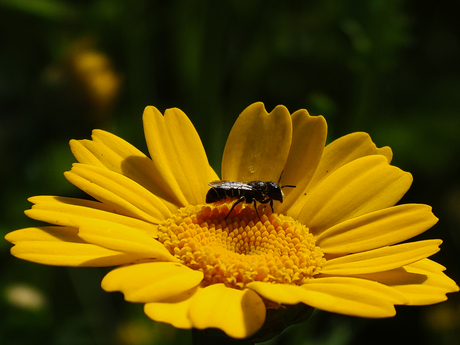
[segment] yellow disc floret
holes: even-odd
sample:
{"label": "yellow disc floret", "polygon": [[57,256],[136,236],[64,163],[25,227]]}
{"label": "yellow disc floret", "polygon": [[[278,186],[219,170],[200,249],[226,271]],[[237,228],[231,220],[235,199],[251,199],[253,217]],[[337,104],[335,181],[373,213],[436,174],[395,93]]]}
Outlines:
{"label": "yellow disc floret", "polygon": [[308,228],[290,217],[280,214],[273,213],[269,215],[262,213],[260,219],[251,207],[244,207],[238,208],[225,220],[230,205],[226,203],[218,205],[208,205],[188,206],[181,209],[159,226],[159,241],[186,266],[204,273],[203,283],[207,285],[218,283],[223,283],[228,287],[242,288],[248,283],[256,281],[301,285],[304,281],[319,273],[323,260],[323,252],[315,244],[315,240]]}

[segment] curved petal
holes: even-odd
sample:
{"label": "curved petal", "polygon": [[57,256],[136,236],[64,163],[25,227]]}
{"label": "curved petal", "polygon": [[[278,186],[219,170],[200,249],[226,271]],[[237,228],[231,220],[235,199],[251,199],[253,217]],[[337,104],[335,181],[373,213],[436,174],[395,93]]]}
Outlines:
{"label": "curved petal", "polygon": [[166,110],[164,116],[154,107],[149,106],[145,109],[143,118],[145,135],[150,155],[153,162],[152,173],[156,175],[159,180],[164,182],[170,189],[170,193],[174,194],[180,202],[180,206],[201,204],[205,203],[205,198],[209,182],[219,178],[210,166],[204,149],[198,134],[187,116],[180,110],[176,108]]}
{"label": "curved petal", "polygon": [[428,257],[439,251],[439,245],[443,242],[440,240],[426,240],[385,247],[376,249],[365,252],[347,255],[326,261],[322,268],[321,273],[325,275],[341,275],[339,276],[350,275],[363,274],[390,270],[407,265]]}
{"label": "curved petal", "polygon": [[400,293],[404,295],[407,299],[406,305],[427,305],[441,302],[447,299],[446,294],[459,291],[459,288],[455,282],[443,273],[445,268],[432,260],[424,259],[394,270],[372,274],[359,275],[360,278],[372,280],[382,283],[389,286]]}
{"label": "curved petal", "polygon": [[111,250],[92,244],[86,242],[78,236],[78,229],[66,227],[39,227],[35,228],[26,228],[9,233],[4,239],[15,244],[11,250],[11,254],[19,258],[41,264],[60,266],[100,267],[121,265],[133,262],[139,259],[138,255]]}
{"label": "curved petal", "polygon": [[285,198],[283,204],[277,207],[277,212],[283,213],[294,204],[305,189],[316,170],[322,156],[327,134],[327,125],[325,119],[321,116],[311,117],[306,110],[299,110],[291,115],[293,129],[292,142],[289,154],[284,170],[281,185],[287,184],[296,186],[296,188],[290,188],[284,189]]}
{"label": "curved petal", "polygon": [[180,201],[168,185],[155,172],[154,165],[150,158],[129,143],[118,137],[110,133],[100,130],[94,130],[92,135],[93,141],[89,140],[70,140],[71,151],[79,162],[88,165],[105,168],[111,171],[119,173],[136,182],[164,201],[170,211],[173,212],[181,205]]}
{"label": "curved petal", "polygon": [[316,243],[326,254],[345,254],[361,252],[373,249],[398,243],[413,237],[425,231],[433,226],[438,220],[431,211],[431,207],[427,205],[411,204],[405,204],[392,207],[370,213],[342,222],[323,232],[316,238]]}
{"label": "curved petal", "polygon": [[[302,223],[307,225],[312,233],[317,235],[340,222],[374,211],[392,206],[405,194],[412,182],[411,174],[389,165],[386,158],[380,155],[373,155],[364,157],[353,161],[340,168],[323,180],[321,184],[307,195],[304,206],[297,219]],[[288,215],[292,216],[289,210]]]}
{"label": "curved petal", "polygon": [[169,217],[171,213],[162,200],[157,197],[136,182],[118,173],[103,168],[81,164],[74,164],[71,171],[65,173],[65,177],[73,184],[77,187],[101,202],[108,205],[114,209],[115,213],[121,214],[140,219],[152,223],[157,224]]}
{"label": "curved petal", "polygon": [[401,304],[406,301],[403,295],[396,291],[382,284],[367,280],[347,277],[329,277],[325,278],[314,278],[306,281],[306,284],[300,286],[281,284],[273,284],[262,282],[254,282],[247,285],[250,288],[254,290],[266,299],[280,303],[287,304],[292,304],[303,303],[316,308],[327,311],[342,314],[354,316],[374,318],[390,317],[395,315],[394,304]]}
{"label": "curved petal", "polygon": [[108,273],[102,281],[101,286],[106,291],[120,291],[124,294],[126,301],[143,303],[150,302],[158,302],[181,294],[199,285],[203,277],[203,272],[193,270],[181,264],[169,262],[150,262],[148,263],[141,263],[118,268]]}
{"label": "curved petal", "polygon": [[395,315],[394,304],[401,304],[406,302],[405,297],[399,293],[382,284],[370,281],[359,279],[344,277],[333,277],[329,278],[313,279],[301,287],[309,294],[316,293],[331,296],[332,299],[327,298],[323,300],[319,297],[313,306],[320,309],[343,314],[373,318],[389,317]]}
{"label": "curved petal", "polygon": [[110,221],[95,219],[83,219],[80,221],[79,234],[80,237],[90,243],[93,243],[106,248],[119,251],[136,254],[144,259],[176,262],[179,260],[171,255],[165,247],[159,242],[155,240],[147,234],[134,228],[130,227]]}
{"label": "curved petal", "polygon": [[389,147],[377,148],[367,133],[361,132],[357,132],[339,138],[334,141],[325,147],[320,161],[314,174],[309,183],[289,212],[296,218],[307,201],[307,195],[325,179],[335,171],[346,164],[363,157],[371,155],[382,155],[387,158],[389,164],[392,158],[392,152]]}
{"label": "curved petal", "polygon": [[81,204],[88,204],[88,202],[83,202],[78,199],[51,197],[36,197],[28,199],[32,202],[36,202],[32,209],[25,211],[26,215],[34,219],[57,225],[79,228],[79,236],[86,241],[113,250],[133,254],[148,259],[154,260],[177,261],[166,249],[161,243],[153,239],[152,236],[156,236],[157,228],[152,224],[137,219],[108,212],[89,207],[81,206]]}
{"label": "curved petal", "polygon": [[80,199],[50,196],[39,196],[30,198],[29,201],[35,204],[30,210],[26,210],[24,214],[33,219],[61,226],[66,226],[78,228],[84,223],[91,223],[92,221],[101,220],[127,226],[146,233],[153,237],[157,237],[157,227],[153,224],[137,219],[114,213],[113,209],[107,205],[98,202]]}
{"label": "curved petal", "polygon": [[442,272],[446,269],[437,263],[428,259],[424,259],[413,263],[404,267],[404,270],[410,274],[415,275],[421,275],[426,278],[421,282],[416,280],[415,281],[393,280],[387,284],[399,292],[404,294],[409,300],[406,304],[411,305],[424,305],[437,303],[447,300],[446,293],[456,292],[459,291],[458,285],[451,279]]}
{"label": "curved petal", "polygon": [[234,125],[229,135],[224,151],[222,163],[222,179],[243,182],[247,182],[256,180],[277,182],[284,167],[288,156],[291,144],[292,130],[291,118],[287,109],[283,106],[277,106],[269,115],[265,109],[263,103],[257,102],[246,108],[240,115]]}
{"label": "curved petal", "polygon": [[187,329],[191,329],[193,326],[192,322],[189,316],[190,305],[194,295],[200,290],[200,287],[196,287],[176,296],[170,298],[162,302],[147,303],[144,307],[144,312],[153,320],[170,324],[176,328]]}
{"label": "curved petal", "polygon": [[356,132],[341,137],[326,146],[320,164],[317,169],[309,187],[310,188],[314,188],[322,179],[342,166],[359,158],[371,155],[382,155],[387,158],[388,163],[390,163],[392,158],[392,152],[389,147],[377,148],[368,133],[362,132]]}
{"label": "curved petal", "polygon": [[266,313],[266,308],[262,300],[254,291],[246,289],[240,290],[229,288],[221,284],[215,284],[206,287],[198,291],[191,301],[190,310],[190,316],[193,326],[199,329],[214,328],[218,328],[222,330],[231,337],[239,339],[248,337],[256,332],[264,324]]}
{"label": "curved petal", "polygon": [[[121,163],[120,156],[113,160],[113,157],[109,157],[114,154],[108,147],[101,143],[96,143],[90,140],[78,140],[72,139],[69,143],[70,148],[72,153],[78,162],[89,165],[101,167],[105,167],[111,169],[115,169],[121,172]],[[125,142],[129,148],[135,150],[135,148],[129,144],[130,143]],[[93,130],[93,136],[96,131],[102,131],[100,130]],[[111,133],[106,133],[110,136],[114,136]],[[114,161],[118,161],[118,164],[114,164]],[[116,139],[123,139],[116,137]],[[142,155],[141,151],[138,153]],[[105,151],[105,154],[102,152]]]}
{"label": "curved petal", "polygon": [[408,305],[424,305],[438,303],[447,299],[446,293],[459,292],[459,287],[455,282],[443,273],[444,267],[428,259],[427,259],[405,266],[404,268],[407,272],[426,275],[427,279],[421,284],[414,284],[394,285],[393,288],[407,296],[409,299]]}

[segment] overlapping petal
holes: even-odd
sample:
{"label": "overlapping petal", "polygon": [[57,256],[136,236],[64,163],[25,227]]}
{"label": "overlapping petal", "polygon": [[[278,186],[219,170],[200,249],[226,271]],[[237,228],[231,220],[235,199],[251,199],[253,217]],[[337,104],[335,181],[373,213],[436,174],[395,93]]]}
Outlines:
{"label": "overlapping petal", "polygon": [[415,274],[425,275],[426,279],[420,284],[412,283],[398,284],[391,286],[396,290],[404,294],[409,298],[408,305],[425,305],[438,303],[447,299],[446,293],[459,291],[459,288],[456,283],[442,272],[446,269],[435,262],[428,259],[425,259],[403,267],[407,272]]}
{"label": "overlapping petal", "polygon": [[392,152],[389,147],[377,148],[367,133],[360,132],[356,132],[337,139],[325,147],[318,165],[315,170],[314,174],[306,188],[302,190],[301,194],[289,211],[292,216],[296,218],[305,204],[307,196],[311,190],[315,188],[327,177],[335,171],[346,164],[360,158],[372,155],[382,155],[387,158],[389,164],[392,158]]}
{"label": "overlapping petal", "polygon": [[269,113],[265,110],[263,103],[258,102],[251,105],[242,112],[235,123],[229,135],[224,151],[222,165],[222,180],[228,180],[242,182],[247,182],[256,180],[265,181],[273,181],[277,182],[283,170],[287,160],[291,146],[292,128],[291,117],[287,109],[283,106],[279,106]]}
{"label": "overlapping petal", "polygon": [[459,287],[455,284],[456,283],[442,272],[446,269],[443,266],[429,259],[424,259],[397,269],[370,274],[359,275],[355,276],[364,279],[376,281],[386,285],[404,295],[407,300],[406,305],[427,305],[441,302],[447,299],[446,293],[459,291]]}
{"label": "overlapping petal", "polygon": [[240,290],[229,288],[222,284],[215,284],[199,290],[192,300],[190,306],[189,316],[194,327],[199,329],[214,328],[219,328],[233,338],[245,338],[255,333],[263,324],[265,320],[266,308],[261,298],[252,290],[248,289]]}
{"label": "overlapping petal", "polygon": [[27,228],[15,231],[8,234],[5,239],[16,245],[10,250],[14,256],[26,260],[47,265],[64,266],[76,266],[99,267],[115,266],[129,263],[140,259],[141,257],[135,254],[111,250],[86,242],[78,236],[78,229],[69,227],[53,227],[37,227]]}
{"label": "overlapping petal", "polygon": [[159,322],[164,322],[170,324],[175,327],[185,329],[189,329],[193,328],[193,323],[189,316],[190,305],[195,294],[202,288],[197,287],[160,302],[153,302],[145,304],[144,308],[144,312],[152,319]]}
{"label": "overlapping petal", "polygon": [[81,199],[51,196],[39,196],[30,198],[29,199],[30,202],[34,203],[33,208],[24,212],[30,218],[57,225],[79,228],[84,224],[89,224],[95,221],[103,221],[109,223],[119,224],[133,229],[133,231],[141,231],[147,233],[152,237],[156,237],[157,231],[156,225],[148,223],[144,221],[115,213],[113,208],[102,203]]}
{"label": "overlapping petal", "polygon": [[321,273],[325,275],[335,275],[339,276],[371,273],[390,270],[407,265],[428,257],[439,251],[439,245],[443,242],[440,240],[426,240],[379,248],[364,252],[347,255],[329,260],[323,265]]}
{"label": "overlapping petal", "polygon": [[300,286],[277,284],[272,284],[261,282],[255,282],[248,284],[248,287],[254,290],[267,299],[279,302],[285,304],[291,304],[304,303],[313,307],[332,312],[355,316],[375,318],[389,317],[395,315],[394,304],[404,304],[406,301],[404,295],[382,284],[367,280],[348,277],[328,277],[308,280],[304,285]]}
{"label": "overlapping petal", "polygon": [[106,275],[102,282],[102,288],[107,291],[121,291],[124,295],[126,300],[132,302],[144,303],[153,302],[160,302],[181,294],[199,285],[203,278],[203,272],[194,270],[178,263],[168,262],[151,262],[149,263],[141,263],[123,267],[113,270]]}
{"label": "overlapping petal", "polygon": [[372,155],[382,155],[387,158],[389,164],[392,159],[392,152],[389,147],[377,148],[367,133],[361,132],[356,132],[344,136],[337,139],[325,147],[320,164],[317,169],[309,187],[309,189],[313,189],[319,184],[321,180],[342,166],[357,159]]}
{"label": "overlapping petal", "polygon": [[158,180],[168,186],[173,194],[178,198],[181,206],[204,203],[209,181],[219,179],[209,164],[202,144],[197,132],[188,118],[182,111],[176,108],[166,110],[164,116],[155,107],[147,107],[144,112],[144,130],[149,152],[153,162],[152,173],[156,175]]}
{"label": "overlapping petal", "polygon": [[292,142],[289,154],[284,170],[282,179],[279,185],[293,185],[297,188],[288,188],[284,189],[285,196],[283,204],[277,205],[277,213],[285,213],[298,199],[304,192],[315,172],[322,156],[327,134],[327,127],[325,119],[321,116],[314,117],[310,116],[306,110],[299,110],[292,114],[292,123],[293,129]]}
{"label": "overlapping petal", "polygon": [[432,214],[430,206],[417,204],[406,204],[392,207],[370,213],[344,221],[328,229],[320,234],[317,238],[316,243],[321,247],[323,251],[329,254],[345,254],[365,251],[398,243],[420,234],[433,226],[439,220]]}
{"label": "overlapping petal", "polygon": [[177,262],[179,260],[171,255],[162,244],[154,239],[146,233],[128,226],[109,221],[94,219],[80,219],[79,236],[86,241],[109,249],[131,253],[141,256],[146,260],[153,260]]}
{"label": "overlapping petal", "polygon": [[100,130],[94,130],[92,136],[92,140],[70,140],[70,146],[73,154],[80,163],[103,168],[123,175],[139,184],[161,199],[171,212],[176,211],[178,206],[183,204],[174,193],[171,187],[163,181],[159,175],[155,174],[155,168],[154,164],[150,158],[130,144],[122,139],[110,133]]}
{"label": "overlapping petal", "polygon": [[[79,237],[90,243],[96,244],[108,249],[129,253],[146,258],[154,260],[162,259],[168,261],[177,261],[165,248],[162,244],[152,238],[156,235],[157,229],[155,225],[133,218],[97,209],[98,203],[77,199],[41,196],[43,197],[38,197],[30,198],[30,201],[36,203],[31,209],[24,212],[31,218],[57,225],[78,228],[79,230]],[[84,206],[90,204],[96,207],[90,207]]]}
{"label": "overlapping petal", "polygon": [[215,284],[203,288],[199,287],[170,298],[162,302],[151,303],[147,303],[144,309],[148,316],[157,321],[169,323],[178,328],[195,328],[199,329],[214,328],[219,328],[233,338],[245,338],[255,333],[263,324],[265,320],[266,308],[260,296],[255,292],[249,289],[240,290],[229,288],[221,284]]}
{"label": "overlapping petal", "polygon": [[301,222],[309,227],[311,232],[317,235],[340,222],[374,211],[392,206],[405,194],[412,182],[412,176],[396,167],[389,165],[387,159],[380,155],[372,155],[357,159],[341,167],[324,179],[319,187],[307,194],[304,205],[297,218]]}
{"label": "overlapping petal", "polygon": [[94,166],[81,164],[74,164],[71,171],[65,173],[66,178],[73,184],[79,188],[103,203],[113,208],[114,212],[155,224],[159,223],[171,215],[170,211],[162,200],[134,181],[123,175],[106,169]]}

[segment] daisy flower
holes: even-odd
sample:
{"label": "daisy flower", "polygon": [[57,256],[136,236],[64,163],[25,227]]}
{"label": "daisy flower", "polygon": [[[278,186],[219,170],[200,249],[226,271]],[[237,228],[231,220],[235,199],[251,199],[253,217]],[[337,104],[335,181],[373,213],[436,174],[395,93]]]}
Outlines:
{"label": "daisy flower", "polygon": [[14,244],[11,253],[16,257],[42,264],[64,266],[117,266],[104,277],[101,287],[107,291],[121,291],[128,302],[145,303],[145,312],[151,319],[185,329],[217,328],[234,338],[248,338],[262,328],[269,312],[297,305],[359,317],[380,318],[395,316],[395,305],[426,305],[445,301],[446,293],[458,291],[458,285],[443,273],[445,267],[427,258],[439,251],[440,239],[404,242],[432,227],[437,221],[429,206],[418,204],[395,205],[413,183],[411,174],[391,165],[392,152],[389,147],[377,148],[366,133],[354,133],[340,138],[325,146],[327,127],[323,117],[309,115],[305,109],[290,114],[284,106],[278,106],[269,114],[260,102],[251,105],[242,112],[229,134],[222,160],[222,181],[234,181],[246,186],[249,181],[272,182],[296,187],[283,189],[284,194],[273,202],[273,212],[268,199],[242,201],[232,209],[240,194],[225,193],[211,203],[205,203],[210,183],[220,180],[209,164],[199,136],[187,116],[179,109],[166,109],[164,116],[154,107],[146,107],[143,117],[145,134],[150,158],[119,137],[101,130],[94,130],[91,140],[71,140],[70,147],[77,161],[65,175],[68,181],[95,199],[89,200],[52,196],[40,196],[29,198],[34,207],[26,211],[26,216],[51,225],[21,229],[7,234],[6,239]]}

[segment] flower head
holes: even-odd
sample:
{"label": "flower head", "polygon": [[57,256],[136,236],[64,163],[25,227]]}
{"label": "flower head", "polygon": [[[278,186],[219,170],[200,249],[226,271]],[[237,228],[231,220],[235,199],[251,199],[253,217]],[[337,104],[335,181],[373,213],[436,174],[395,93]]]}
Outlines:
{"label": "flower head", "polygon": [[[127,301],[145,303],[145,313],[154,320],[169,323],[180,328],[219,328],[233,338],[246,338],[263,327],[267,311],[300,304],[342,314],[374,318],[389,317],[395,314],[394,305],[426,305],[446,300],[446,293],[458,291],[457,285],[442,272],[446,269],[428,258],[439,250],[441,239],[401,243],[427,230],[437,222],[429,206],[417,204],[395,205],[411,185],[412,175],[391,165],[392,152],[389,147],[377,148],[366,133],[354,133],[343,137],[326,146],[326,124],[323,117],[312,117],[303,109],[291,115],[285,107],[279,105],[268,115],[262,103],[254,103],[242,112],[229,135],[222,159],[222,180],[237,182],[209,203],[205,203],[210,182],[220,180],[209,164],[198,134],[185,114],[178,109],[167,109],[164,116],[154,107],[146,107],[144,114],[144,127],[150,158],[123,140],[107,132],[95,129],[91,140],[70,141],[71,149],[78,161],[65,176],[73,184],[96,200],[87,200],[50,196],[40,196],[29,199],[35,205],[25,213],[30,217],[53,225],[16,230],[5,238],[16,245],[11,250],[16,257],[43,264],[66,266],[119,266],[105,276],[101,286],[107,291],[121,291]],[[296,188],[285,188],[283,202],[266,197],[252,198],[246,189],[249,181],[276,182]]]}

